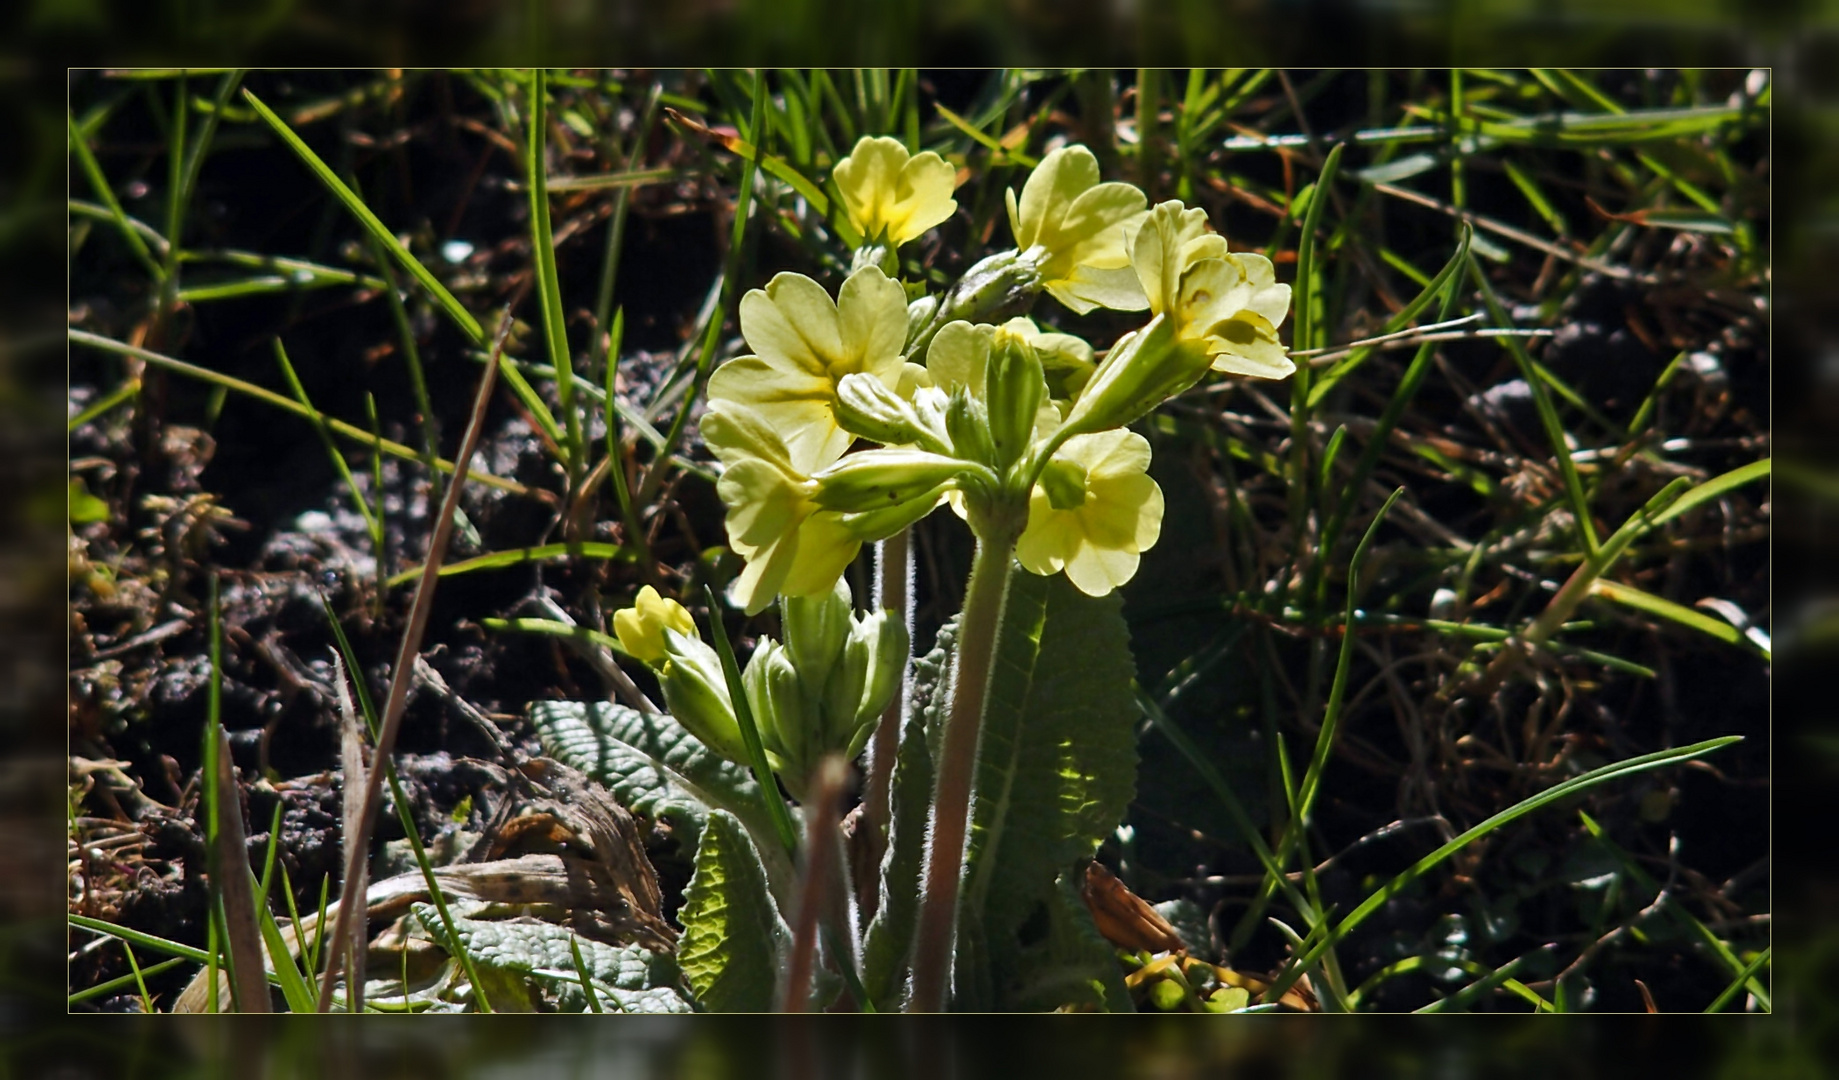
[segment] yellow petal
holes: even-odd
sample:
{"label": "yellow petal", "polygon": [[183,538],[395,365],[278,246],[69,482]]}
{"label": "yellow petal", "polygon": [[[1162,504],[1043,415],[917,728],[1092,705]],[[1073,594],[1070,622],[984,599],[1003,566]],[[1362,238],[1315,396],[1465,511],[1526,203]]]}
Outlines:
{"label": "yellow petal", "polygon": [[739,357],[720,366],[711,378],[708,391],[711,402],[725,402],[748,407],[775,433],[788,452],[789,463],[798,472],[814,471],[820,462],[834,461],[846,451],[854,438],[838,426],[834,413],[835,387],[830,380],[809,375],[802,369],[758,357]]}
{"label": "yellow petal", "polygon": [[839,334],[839,352],[828,371],[833,382],[850,373],[864,372],[876,375],[892,389],[898,383],[908,326],[905,289],[876,267],[866,267],[849,276],[840,290],[837,307]]}
{"label": "yellow petal", "polygon": [[751,290],[743,296],[740,309],[741,330],[749,346],[760,356],[792,364],[815,376],[826,376],[842,353],[836,306],[820,284],[805,276],[793,273],[779,273],[762,289]]}
{"label": "yellow petal", "polygon": [[1129,581],[1136,571],[1141,557],[1135,552],[1112,550],[1086,545],[1064,567],[1069,580],[1084,593],[1091,596],[1104,596]]}

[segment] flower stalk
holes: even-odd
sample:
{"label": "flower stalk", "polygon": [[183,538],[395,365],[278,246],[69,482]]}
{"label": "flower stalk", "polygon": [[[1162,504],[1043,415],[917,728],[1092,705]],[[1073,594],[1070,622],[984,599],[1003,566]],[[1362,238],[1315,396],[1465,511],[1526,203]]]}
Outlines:
{"label": "flower stalk", "polygon": [[958,904],[969,822],[969,807],[995,649],[999,639],[1019,530],[1006,522],[995,528],[980,530],[960,623],[960,634],[953,660],[952,708],[944,729],[931,819],[932,827],[924,865],[908,1012],[939,1012],[945,1007],[955,946]]}

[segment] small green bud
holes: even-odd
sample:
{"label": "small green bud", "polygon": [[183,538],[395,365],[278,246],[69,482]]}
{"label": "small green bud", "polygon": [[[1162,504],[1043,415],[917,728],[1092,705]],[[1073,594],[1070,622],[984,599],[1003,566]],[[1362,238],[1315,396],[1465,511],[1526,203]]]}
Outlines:
{"label": "small green bud", "polygon": [[743,674],[743,681],[749,702],[753,709],[770,765],[790,783],[802,781],[807,727],[815,700],[803,692],[795,666],[786,649],[772,639],[762,639]]}
{"label": "small green bud", "polygon": [[[859,645],[866,651],[865,668],[867,674],[855,718],[857,725],[869,724],[884,711],[899,689],[908,663],[910,646],[909,633],[903,619],[886,609],[858,619],[852,631],[849,648],[854,649]],[[859,746],[851,749],[851,755],[860,750]]]}
{"label": "small green bud", "polygon": [[669,711],[673,719],[713,752],[738,764],[747,764],[748,756],[732,706],[720,660],[714,649],[696,637],[668,628],[664,630],[666,658],[659,677]]}
{"label": "small green bud", "polygon": [[922,322],[913,321],[910,307],[908,355],[916,359],[926,354],[934,335],[945,325],[958,320],[973,323],[991,323],[1026,312],[1045,286],[1040,267],[1040,252],[1026,253],[1012,249],[991,255],[971,267]]}
{"label": "small green bud", "polygon": [[930,430],[912,406],[873,375],[854,373],[842,377],[838,385],[838,402],[835,412],[838,423],[848,432],[888,445],[913,444],[930,451],[943,454],[950,452],[942,425],[936,431]]}
{"label": "small green bud", "polygon": [[953,481],[965,468],[965,463],[954,458],[921,450],[897,447],[872,450],[848,455],[815,477],[817,484],[814,500],[820,508],[850,513],[874,511],[909,502]]}
{"label": "small green bud", "polygon": [[780,695],[773,694],[771,686],[771,670],[775,664],[784,662],[782,646],[769,638],[760,641],[742,674],[744,690],[771,767],[777,772],[784,768],[789,755],[784,739]]}
{"label": "small green bud", "polygon": [[810,691],[821,691],[842,655],[851,630],[853,614],[849,586],[840,578],[828,593],[799,597],[781,597],[781,619],[786,649],[803,685]]}
{"label": "small green bud", "polygon": [[996,457],[985,405],[966,389],[960,387],[953,390],[946,409],[946,425],[954,451],[959,458],[994,466]]}
{"label": "small green bud", "polygon": [[911,301],[908,306],[908,328],[907,350],[908,354],[916,354],[913,346],[921,334],[937,329],[939,324],[934,321],[940,306],[940,297],[933,295],[926,295]]}
{"label": "small green bud", "polygon": [[945,319],[973,322],[995,322],[1026,311],[1041,291],[1044,283],[1036,256],[1015,250],[1010,250],[991,255],[972,266],[952,289],[943,303]]}
{"label": "small green bud", "polygon": [[998,469],[1005,469],[1023,456],[1032,441],[1037,413],[1047,391],[1041,360],[1026,338],[1005,328],[998,328],[992,341],[985,378],[990,431]]}

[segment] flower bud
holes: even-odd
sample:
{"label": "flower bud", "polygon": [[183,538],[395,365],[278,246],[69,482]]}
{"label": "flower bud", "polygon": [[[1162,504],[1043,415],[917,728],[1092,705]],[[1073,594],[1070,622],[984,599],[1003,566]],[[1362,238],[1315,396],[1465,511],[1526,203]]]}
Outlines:
{"label": "flower bud", "polygon": [[936,333],[950,322],[989,323],[1028,311],[1045,284],[1040,268],[1041,252],[1027,253],[1012,249],[989,256],[972,266],[959,281],[938,303],[923,323],[913,321],[914,306],[909,307],[908,355],[915,359],[925,356]]}
{"label": "flower bud", "polygon": [[908,502],[954,480],[965,468],[965,463],[955,458],[910,448],[885,448],[851,454],[816,476],[815,503],[825,509],[853,513],[877,510]]}
{"label": "flower bud", "polygon": [[663,632],[667,657],[659,677],[669,711],[673,719],[713,752],[738,764],[748,764],[749,757],[733,709],[719,657],[714,650],[699,638],[668,628]]}
{"label": "flower bud", "polygon": [[912,444],[940,454],[949,452],[942,423],[938,431],[930,431],[911,405],[874,376],[860,373],[843,376],[838,385],[838,401],[835,413],[838,423],[848,432],[888,445]]}
{"label": "flower bud", "polygon": [[769,638],[760,642],[743,673],[743,685],[771,767],[777,772],[790,772],[806,701],[797,682],[796,673],[782,646]]}
{"label": "flower bud", "polygon": [[961,387],[953,390],[946,409],[946,424],[954,452],[959,458],[993,466],[996,458],[986,410],[982,402]]}
{"label": "flower bud", "polygon": [[924,295],[910,302],[907,309],[908,315],[908,353],[913,353],[913,344],[921,333],[930,329],[937,329],[934,320],[940,306],[940,297],[933,295]]}
{"label": "flower bud", "polygon": [[[885,609],[858,619],[852,630],[848,648],[853,663],[854,650],[860,649],[864,654],[865,680],[856,709],[855,722],[858,726],[869,724],[885,710],[900,686],[908,663],[910,644],[909,633],[903,620],[893,612]],[[849,753],[852,757],[861,747],[852,743]]]}
{"label": "flower bud", "polygon": [[994,463],[1000,471],[1020,459],[1031,443],[1038,410],[1047,393],[1041,360],[1025,337],[1006,328],[998,328],[992,341],[985,377],[989,425],[995,457]]}
{"label": "flower bud", "polygon": [[1068,414],[1062,430],[1077,435],[1122,427],[1141,417],[1168,398],[1190,387],[1208,370],[1211,362],[1203,342],[1177,338],[1175,323],[1165,314],[1158,314],[1141,330],[1120,339],[1093,373]]}
{"label": "flower bud", "polygon": [[945,319],[972,322],[993,322],[1028,310],[1044,285],[1036,258],[1014,249],[990,255],[971,267],[944,299],[942,315]]}
{"label": "flower bud", "polygon": [[616,612],[613,619],[617,639],[630,655],[649,665],[656,666],[666,659],[664,632],[668,627],[688,636],[696,633],[695,624],[687,609],[675,601],[661,596],[654,587],[647,585],[640,590],[633,607]]}
{"label": "flower bud", "polygon": [[848,585],[840,578],[828,593],[802,597],[782,597],[780,603],[781,619],[786,649],[803,685],[814,697],[826,684],[832,670],[841,658],[852,627],[852,603]]}

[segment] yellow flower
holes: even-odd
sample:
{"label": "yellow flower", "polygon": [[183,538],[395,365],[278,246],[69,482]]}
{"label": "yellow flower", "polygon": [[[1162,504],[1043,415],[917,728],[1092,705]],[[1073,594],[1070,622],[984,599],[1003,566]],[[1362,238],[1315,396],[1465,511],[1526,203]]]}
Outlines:
{"label": "yellow flower", "polygon": [[664,633],[667,628],[689,636],[696,635],[695,624],[688,610],[675,601],[661,596],[654,587],[647,585],[640,590],[633,607],[615,612],[614,619],[616,636],[628,653],[645,663],[656,666],[667,657]]}
{"label": "yellow flower", "polygon": [[1276,330],[1289,312],[1291,287],[1277,283],[1271,261],[1254,253],[1229,253],[1225,238],[1209,230],[1205,213],[1172,200],[1157,205],[1128,244],[1132,263],[1153,314],[1170,316],[1179,341],[1201,344],[1216,371],[1265,378],[1284,378],[1295,368],[1278,339]]}
{"label": "yellow flower", "polygon": [[1164,509],[1163,493],[1146,472],[1152,455],[1146,439],[1123,428],[1070,438],[1056,453],[1031,494],[1028,522],[1015,550],[1019,561],[1031,572],[1046,576],[1064,569],[1071,583],[1090,596],[1104,596],[1129,580],[1137,570],[1141,552],[1154,545],[1158,537]]}
{"label": "yellow flower", "polygon": [[1082,145],[1051,151],[1030,174],[1018,201],[1013,189],[1007,193],[1008,215],[1018,250],[1035,260],[1047,291],[1068,308],[1081,315],[1099,306],[1121,310],[1141,310],[1147,305],[1126,250],[1126,235],[1143,220],[1147,198],[1138,188],[1123,182],[1100,183],[1096,157]]}
{"label": "yellow flower", "polygon": [[800,274],[778,273],[765,288],[749,291],[739,304],[742,335],[757,355],[741,356],[722,365],[709,380],[711,402],[729,401],[751,408],[779,433],[784,446],[800,461],[828,463],[846,451],[853,438],[835,419],[838,382],[849,373],[871,374],[892,390],[900,384],[907,327],[906,298],[903,288],[870,266],[848,277],[834,303],[820,284]]}
{"label": "yellow flower", "polygon": [[729,400],[716,400],[701,422],[705,441],[726,466],[716,488],[728,510],[726,524],[730,546],[746,560],[746,568],[731,588],[730,598],[752,615],[764,609],[777,594],[810,595],[829,590],[857,553],[861,543],[838,512],[822,511],[814,500],[818,485],[810,476],[841,458],[843,449],[811,449],[808,443],[789,445],[776,425],[759,411]]}
{"label": "yellow flower", "polygon": [[912,157],[900,141],[887,137],[863,137],[848,156],[836,164],[832,176],[851,224],[861,233],[864,243],[883,241],[894,249],[950,218],[956,207],[952,193],[956,185],[956,169],[931,150]]}

